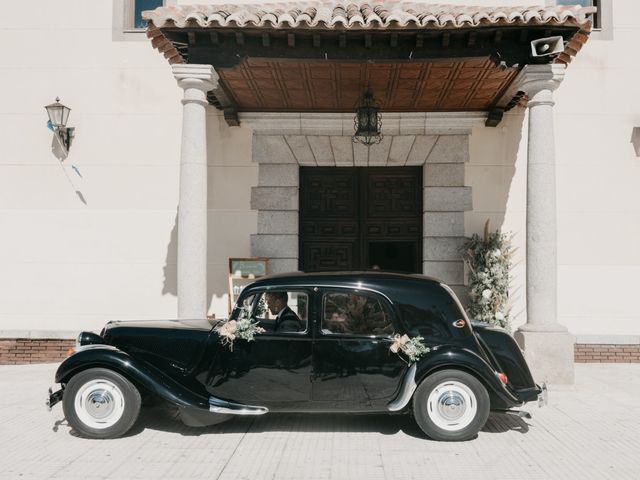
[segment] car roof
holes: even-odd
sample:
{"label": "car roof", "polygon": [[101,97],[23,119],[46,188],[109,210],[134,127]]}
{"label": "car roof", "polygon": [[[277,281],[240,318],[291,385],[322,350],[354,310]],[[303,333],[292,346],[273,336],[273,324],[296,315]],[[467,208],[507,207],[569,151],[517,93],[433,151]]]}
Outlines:
{"label": "car roof", "polygon": [[376,271],[342,271],[340,272],[296,272],[266,276],[258,279],[253,283],[251,287],[290,286],[304,286],[323,285],[353,287],[358,287],[364,284],[370,287],[382,288],[386,285],[392,284],[396,285],[401,284],[413,287],[418,287],[426,283],[433,284],[441,284],[437,279],[419,274],[406,274]]}

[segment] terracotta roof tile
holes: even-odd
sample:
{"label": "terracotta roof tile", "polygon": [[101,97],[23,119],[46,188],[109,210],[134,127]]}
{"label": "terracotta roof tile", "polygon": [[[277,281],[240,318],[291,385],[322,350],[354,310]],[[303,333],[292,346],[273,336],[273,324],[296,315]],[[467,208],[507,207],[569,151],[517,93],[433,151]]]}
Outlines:
{"label": "terracotta roof tile", "polygon": [[416,2],[368,1],[358,0],[349,2],[331,1],[274,3],[234,5],[191,5],[167,6],[142,12],[142,17],[148,21],[147,36],[153,39],[153,47],[159,49],[171,63],[180,63],[184,61],[179,52],[172,46],[168,50],[158,36],[165,37],[159,29],[168,28],[202,28],[319,29],[349,30],[368,29],[386,30],[393,29],[446,29],[505,26],[525,26],[530,25],[571,26],[579,28],[563,52],[554,60],[559,63],[569,63],[588,38],[592,24],[588,16],[596,11],[594,7],[568,6],[546,6],[492,7],[448,5]]}
{"label": "terracotta roof tile", "polygon": [[356,1],[339,2],[299,2],[232,5],[186,5],[161,7],[154,10],[143,12],[142,17],[158,28],[175,27],[233,27],[285,28],[356,29],[422,28],[426,27],[445,28],[475,27],[485,25],[565,24],[583,26],[588,22],[587,16],[596,10],[592,7],[569,6],[489,7],[462,6],[412,2]]}

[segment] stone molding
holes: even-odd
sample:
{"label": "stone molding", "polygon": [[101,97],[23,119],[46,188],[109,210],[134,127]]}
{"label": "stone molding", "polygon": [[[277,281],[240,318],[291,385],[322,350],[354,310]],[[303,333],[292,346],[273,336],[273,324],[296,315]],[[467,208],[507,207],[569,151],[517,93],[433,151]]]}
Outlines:
{"label": "stone molding", "polygon": [[184,89],[184,96],[181,101],[184,106],[190,103],[196,103],[203,106],[207,106],[208,102],[206,96],[207,92],[217,87],[219,77],[211,65],[184,64],[172,65],[173,74],[180,88]]}
{"label": "stone molding", "polygon": [[[350,136],[354,133],[353,113],[285,113],[241,112],[239,116],[240,122],[251,127],[255,136],[266,135],[307,135],[336,136]],[[382,134],[387,135],[455,135],[470,134],[473,127],[477,125],[483,125],[487,117],[487,112],[411,112],[407,113],[382,113]]]}
{"label": "stone molding", "polygon": [[206,88],[205,92],[217,87],[218,85],[219,76],[211,65],[189,64],[172,64],[172,70],[174,77],[178,82],[192,80],[199,80],[201,85]]}
{"label": "stone molding", "polygon": [[[351,141],[351,137],[344,135],[298,135],[266,134],[253,136],[252,161],[259,164],[314,166],[418,166],[433,164],[430,168],[435,171],[440,164],[439,174],[463,176],[463,169],[454,166],[448,173],[446,165],[461,165],[469,160],[469,140],[467,134],[427,135],[387,135],[380,144],[373,145],[369,148]],[[450,186],[464,185],[462,178]],[[260,172],[260,176],[269,172],[267,168]]]}
{"label": "stone molding", "polygon": [[76,339],[81,330],[0,330],[0,339],[64,339],[62,340]]}

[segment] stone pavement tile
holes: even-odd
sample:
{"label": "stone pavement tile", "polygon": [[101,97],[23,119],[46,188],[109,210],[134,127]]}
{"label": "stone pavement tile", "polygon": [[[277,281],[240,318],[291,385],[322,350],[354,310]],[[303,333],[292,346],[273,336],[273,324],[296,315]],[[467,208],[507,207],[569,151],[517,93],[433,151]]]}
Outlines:
{"label": "stone pavement tile", "polygon": [[175,417],[175,411],[161,406],[145,410],[131,432],[124,438],[113,440],[89,440],[76,437],[64,420],[60,405],[49,414],[43,405],[56,365],[0,366],[0,479],[201,479],[373,479],[521,480],[552,479],[640,479],[640,401],[640,365],[578,364],[576,368],[576,384],[572,386],[550,386],[550,406],[539,409],[533,404],[524,408],[534,414],[531,420],[495,413],[475,440],[457,443],[435,442],[427,439],[409,416],[361,415],[289,415],[275,414],[252,418],[237,418],[220,425],[200,429],[183,426]]}

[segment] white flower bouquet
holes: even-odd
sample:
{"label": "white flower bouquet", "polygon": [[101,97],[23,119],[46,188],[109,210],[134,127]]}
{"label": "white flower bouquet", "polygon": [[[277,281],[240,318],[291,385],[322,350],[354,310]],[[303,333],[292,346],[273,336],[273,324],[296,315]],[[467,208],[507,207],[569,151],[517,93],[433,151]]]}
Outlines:
{"label": "white flower bouquet", "polygon": [[223,345],[228,345],[230,350],[233,351],[233,346],[236,339],[240,339],[249,342],[255,340],[255,334],[264,333],[265,329],[259,326],[257,322],[253,322],[248,318],[243,319],[226,321],[215,327],[215,329],[218,334]]}
{"label": "white flower bouquet", "polygon": [[408,357],[411,363],[418,361],[422,356],[431,351],[431,348],[425,346],[422,342],[424,338],[420,336],[410,337],[406,334],[402,335],[396,334],[393,338],[393,342],[390,347],[390,351],[397,354],[401,352]]}
{"label": "white flower bouquet", "polygon": [[511,260],[514,250],[511,245],[511,240],[508,235],[497,231],[493,233],[489,233],[489,220],[485,225],[484,237],[475,234],[465,243],[463,257],[469,269],[468,284],[470,301],[467,308],[471,317],[478,320],[505,328],[510,328],[510,310],[509,297]]}

